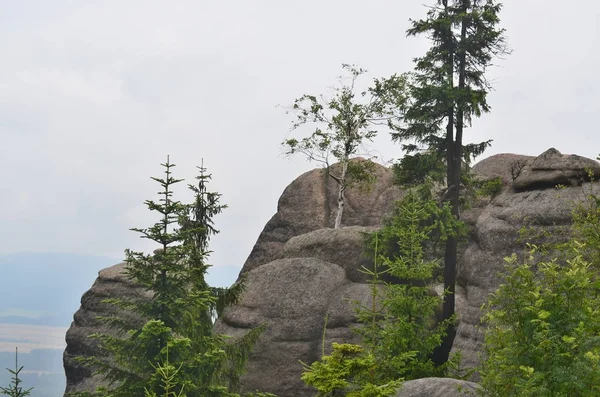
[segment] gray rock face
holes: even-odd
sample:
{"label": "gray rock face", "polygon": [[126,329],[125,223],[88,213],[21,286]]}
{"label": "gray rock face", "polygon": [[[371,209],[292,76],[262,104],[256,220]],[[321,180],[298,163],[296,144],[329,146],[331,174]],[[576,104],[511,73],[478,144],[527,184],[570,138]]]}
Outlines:
{"label": "gray rock face", "polygon": [[283,247],[283,256],[287,258],[302,257],[307,257],[316,258],[343,266],[346,271],[346,275],[352,282],[367,282],[367,277],[358,270],[363,267],[372,268],[372,260],[365,255],[364,238],[365,233],[373,232],[376,228],[372,227],[351,226],[338,229],[321,229],[291,238]]}
{"label": "gray rock face", "polygon": [[480,180],[487,181],[500,177],[504,184],[510,184],[523,171],[521,170],[536,157],[516,154],[504,153],[494,155],[476,164],[472,168],[472,172],[475,173]]}
{"label": "gray rock face", "polygon": [[[369,301],[368,285],[352,282],[359,281],[362,275],[356,270],[371,263],[363,255],[362,233],[373,230],[392,209],[395,201],[402,196],[400,189],[393,185],[393,171],[376,164],[377,180],[367,193],[353,187],[346,190],[347,201],[342,224],[350,226],[338,230],[330,229],[334,224],[337,201],[336,184],[319,169],[304,173],[287,187],[279,200],[277,212],[264,228],[242,271],[248,272],[246,289],[241,304],[228,309],[217,326],[218,331],[234,336],[241,336],[250,328],[266,322],[268,328],[250,360],[247,375],[241,380],[245,391],[258,389],[274,391],[280,396],[306,396],[314,394],[298,379],[302,369],[299,359],[309,363],[320,357],[325,316],[328,316],[325,345],[328,349],[333,341],[346,342],[356,340],[349,327],[355,320],[354,311],[348,300]],[[94,317],[110,313],[111,308],[98,302],[104,298],[139,293],[123,276],[124,263],[102,271],[93,286],[82,298],[82,304],[67,335],[68,344],[64,359],[67,378],[67,392],[93,390],[102,381],[91,376],[90,371],[78,366],[73,360],[74,355],[95,355],[96,351],[87,336],[95,332],[105,332]]]}
{"label": "gray rock face", "polygon": [[121,263],[111,267],[101,270],[98,277],[90,289],[82,296],[80,309],[74,315],[74,320],[66,334],[67,345],[63,357],[63,362],[67,380],[66,393],[74,392],[93,391],[98,387],[107,384],[100,378],[92,375],[92,371],[78,363],[73,359],[78,356],[95,356],[98,352],[96,340],[88,337],[93,333],[114,333],[98,320],[97,316],[117,315],[133,323],[140,320],[130,314],[117,309],[112,305],[102,303],[103,299],[118,297],[122,297],[126,299],[142,300],[149,299],[148,293],[138,286],[129,282],[124,273],[125,263]]}
{"label": "gray rock face", "polygon": [[447,378],[424,378],[405,382],[394,397],[459,397],[478,396],[477,392],[480,388],[478,384],[471,382]]}
{"label": "gray rock face", "polygon": [[239,305],[227,309],[217,325],[217,331],[235,336],[248,329],[266,323],[267,329],[251,357],[247,373],[242,379],[243,391],[261,390],[275,393],[279,396],[309,396],[315,394],[299,379],[303,369],[300,362],[311,363],[321,356],[323,333],[325,329],[325,345],[328,351],[332,342],[351,341],[355,339],[349,328],[355,321],[354,311],[348,300],[369,301],[369,290],[367,284],[356,284],[349,281],[343,268],[335,264],[314,258],[281,258],[247,273],[247,288]]}
{"label": "gray rock face", "polygon": [[[329,177],[325,173],[323,169],[316,169],[303,174],[292,182],[284,191],[278,202],[278,211],[265,226],[243,267],[242,273],[279,258],[283,257],[283,246],[291,238],[319,229],[332,228],[334,224],[337,207],[337,184]],[[355,187],[346,190],[346,202],[341,226],[377,226],[391,209],[394,201],[402,195],[399,188],[393,184],[394,176],[391,170],[375,163],[375,173],[377,180],[370,191],[366,193]],[[337,164],[331,166],[336,170]],[[358,159],[354,161],[364,161]]]}
{"label": "gray rock face", "polygon": [[514,181],[514,188],[518,190],[535,189],[542,189],[559,185],[580,185],[582,181],[589,181],[586,169],[591,170],[596,179],[600,174],[600,163],[594,160],[575,155],[562,155],[558,150],[551,148],[525,165],[520,174]]}
{"label": "gray rock face", "polygon": [[[251,355],[246,375],[242,379],[243,391],[253,391],[257,389],[274,393],[281,397],[289,396],[300,397],[314,395],[314,391],[305,386],[300,379],[302,368],[300,361],[311,363],[321,356],[323,345],[323,334],[326,315],[325,350],[330,351],[331,342],[349,342],[358,341],[350,329],[356,322],[352,301],[370,302],[369,287],[363,274],[358,271],[362,266],[369,268],[372,264],[364,255],[363,233],[373,231],[393,209],[394,202],[401,197],[401,190],[393,184],[393,172],[387,168],[376,166],[377,181],[368,193],[353,187],[346,191],[346,201],[341,229],[333,229],[337,203],[337,186],[318,169],[303,174],[288,186],[280,199],[277,212],[265,227],[242,270],[247,276],[246,290],[241,304],[227,309],[216,326],[218,331],[235,336],[242,334],[252,327],[265,322],[269,327]],[[316,274],[327,274],[329,281]],[[314,306],[316,296],[321,303]]]}
{"label": "gray rock face", "polygon": [[[506,189],[481,211],[477,215],[474,221],[473,239],[459,263],[457,283],[463,289],[467,304],[463,312],[459,313],[460,320],[453,350],[462,352],[464,367],[473,367],[478,364],[483,336],[479,329],[481,313],[480,308],[487,300],[488,295],[496,290],[501,281],[499,274],[505,270],[505,258],[515,252],[520,258],[525,252],[525,243],[519,240],[519,232],[522,227],[529,228],[532,235],[540,235],[532,241],[536,243],[565,240],[567,236],[563,233],[572,221],[571,214],[575,204],[583,199],[585,194],[583,189],[594,189],[600,192],[600,183],[588,184],[582,187],[569,185],[563,189],[555,189],[553,184],[544,184],[548,179],[546,173],[536,174],[537,171],[528,171],[530,184],[526,185],[529,190],[521,191]],[[505,162],[495,163],[495,155],[479,163],[473,170],[485,169],[489,177],[506,175]],[[527,160],[527,167],[533,170],[532,164],[543,164],[551,159],[558,159],[558,153],[551,149],[537,158]],[[579,164],[593,165],[596,161],[575,156],[566,156],[560,155],[560,159],[570,159],[565,161],[569,163],[575,161]],[[540,187],[533,190],[533,186]],[[542,179],[533,179],[538,176]]]}

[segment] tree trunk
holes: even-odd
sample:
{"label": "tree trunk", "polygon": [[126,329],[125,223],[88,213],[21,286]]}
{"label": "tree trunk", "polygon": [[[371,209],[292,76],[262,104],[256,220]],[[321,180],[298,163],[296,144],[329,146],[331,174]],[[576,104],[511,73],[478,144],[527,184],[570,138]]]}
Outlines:
{"label": "tree trunk", "polygon": [[[466,53],[465,46],[468,23],[467,17],[464,16],[461,22],[461,29],[459,47],[457,54],[459,62],[458,79],[458,100],[456,100],[456,137],[449,145],[447,160],[448,195],[453,216],[459,219],[460,190],[461,174],[462,140],[464,124],[464,95],[466,78],[465,74],[466,64]],[[458,241],[456,237],[449,237],[446,243],[444,274],[444,287],[447,293],[444,300],[442,315],[443,320],[451,318],[455,313],[455,296],[457,272],[458,246]],[[456,325],[452,324],[448,327],[446,335],[436,355],[436,365],[446,362],[449,358],[456,332]],[[462,0],[462,14],[466,15],[470,7],[470,0]]]}
{"label": "tree trunk", "polygon": [[[447,109],[446,146],[447,150],[446,157],[446,172],[447,188],[446,199],[450,202],[453,215],[458,218],[458,205],[460,174],[456,174],[455,161],[459,149],[456,144],[454,137],[455,110],[454,99]],[[447,293],[444,298],[442,310],[442,321],[449,319],[455,314],[455,289],[456,273],[457,251],[457,239],[450,236],[446,242],[444,260],[444,270],[443,274],[444,282],[444,289]],[[432,359],[435,364],[439,366],[448,361],[456,332],[455,325],[452,324],[447,327],[445,336],[440,346],[434,351]],[[454,91],[454,59],[456,50],[453,46],[453,38],[452,28],[449,26],[447,41],[448,54],[447,65],[447,78],[450,91]],[[444,6],[448,12],[447,1],[443,1]]]}
{"label": "tree trunk", "polygon": [[348,160],[342,161],[342,171],[341,176],[338,181],[338,201],[337,212],[334,227],[336,229],[340,228],[341,224],[342,217],[345,204],[345,198],[346,180],[346,176],[348,165]]}

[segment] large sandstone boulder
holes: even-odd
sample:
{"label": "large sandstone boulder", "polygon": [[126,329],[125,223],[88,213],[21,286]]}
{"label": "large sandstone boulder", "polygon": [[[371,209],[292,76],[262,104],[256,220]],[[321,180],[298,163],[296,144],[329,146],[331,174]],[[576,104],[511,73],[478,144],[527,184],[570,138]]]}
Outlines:
{"label": "large sandstone boulder", "polygon": [[[264,228],[242,271],[247,274],[246,289],[240,304],[227,310],[216,329],[234,336],[243,335],[250,328],[265,323],[268,327],[250,360],[247,375],[241,380],[245,390],[261,389],[275,391],[280,397],[312,395],[299,379],[302,368],[299,359],[309,363],[320,357],[325,318],[328,317],[325,346],[329,347],[333,341],[346,342],[356,340],[349,327],[356,321],[351,300],[368,302],[368,285],[353,282],[365,280],[358,269],[371,263],[364,255],[363,233],[374,230],[391,211],[395,200],[401,197],[401,190],[393,184],[393,172],[389,169],[375,164],[376,181],[367,192],[353,186],[345,191],[347,200],[342,223],[345,227],[336,230],[332,229],[337,203],[337,185],[320,169],[310,171],[300,176],[287,187],[279,200],[277,212]],[[67,392],[92,390],[102,382],[84,368],[77,366],[72,358],[78,355],[93,355],[96,351],[88,336],[93,333],[107,331],[95,320],[96,316],[107,314],[112,309],[99,303],[102,298],[139,293],[123,276],[124,264],[101,271],[98,279],[82,299],[82,304],[67,335],[67,348],[64,359],[67,378]]]}
{"label": "large sandstone boulder", "polygon": [[488,181],[500,177],[504,184],[510,184],[523,171],[521,170],[536,157],[509,153],[503,153],[491,156],[473,166],[471,170],[481,181]]}
{"label": "large sandstone boulder", "polygon": [[242,379],[243,391],[271,391],[279,396],[312,396],[314,392],[303,384],[299,377],[302,372],[302,362],[311,363],[321,356],[323,339],[328,352],[332,342],[349,342],[357,340],[349,329],[355,322],[355,315],[351,301],[369,302],[369,285],[350,282],[342,266],[314,258],[282,258],[261,266],[247,274],[246,289],[240,304],[227,309],[221,321],[217,322],[217,331],[235,336],[261,324],[268,326],[251,356],[246,375]]}
{"label": "large sandstone boulder", "polygon": [[[277,212],[268,222],[259,236],[257,241],[243,267],[242,272],[246,272],[283,256],[283,246],[291,238],[319,229],[332,228],[334,224],[337,207],[337,185],[333,179],[327,176],[324,169],[314,169],[303,174],[297,178],[285,189],[278,202]],[[376,226],[381,224],[383,219],[393,207],[394,201],[401,197],[401,190],[393,183],[394,177],[392,170],[374,163],[376,181],[369,191],[365,192],[355,186],[345,191],[346,199],[342,222],[342,226]],[[352,161],[365,161],[360,158]],[[334,164],[334,171],[339,166]]]}
{"label": "large sandstone boulder", "polygon": [[518,190],[552,188],[558,185],[579,185],[584,181],[589,181],[588,170],[592,172],[594,179],[600,177],[600,165],[597,161],[576,155],[563,155],[557,150],[552,147],[525,165],[514,181],[514,188]]}
{"label": "large sandstone boulder", "polygon": [[291,238],[288,242],[284,244],[282,255],[287,258],[300,257],[308,257],[321,259],[344,267],[347,277],[354,282],[368,282],[368,277],[360,270],[364,267],[368,269],[372,267],[372,259],[368,258],[365,252],[365,243],[364,245],[365,234],[377,230],[373,227],[352,226],[335,229],[320,229]]}

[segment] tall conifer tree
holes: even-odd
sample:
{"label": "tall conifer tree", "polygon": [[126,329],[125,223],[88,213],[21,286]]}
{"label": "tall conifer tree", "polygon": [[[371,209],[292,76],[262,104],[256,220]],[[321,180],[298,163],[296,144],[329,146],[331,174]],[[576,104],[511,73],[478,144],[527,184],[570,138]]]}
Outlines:
{"label": "tall conifer tree", "polygon": [[[397,100],[403,105],[404,121],[401,125],[391,123],[393,140],[412,142],[403,146],[408,153],[418,152],[425,148],[427,157],[437,156],[438,161],[445,161],[447,190],[443,198],[451,203],[452,213],[459,219],[459,194],[463,162],[468,162],[471,157],[482,153],[491,141],[465,145],[464,140],[464,129],[471,126],[472,119],[490,111],[487,97],[491,87],[485,75],[494,58],[508,53],[505,43],[504,30],[498,27],[501,4],[494,0],[437,0],[435,5],[430,7],[425,19],[411,21],[411,26],[407,32],[408,36],[426,35],[431,42],[431,46],[424,56],[415,59],[415,71],[409,74],[407,99]],[[455,310],[455,289],[457,266],[457,238],[450,236],[446,243],[444,262],[444,284],[448,293],[444,302],[443,320],[451,318]],[[438,365],[447,361],[455,333],[455,326],[450,326],[443,344],[436,354],[435,360]],[[375,87],[393,86],[394,76],[390,80],[381,82]]]}

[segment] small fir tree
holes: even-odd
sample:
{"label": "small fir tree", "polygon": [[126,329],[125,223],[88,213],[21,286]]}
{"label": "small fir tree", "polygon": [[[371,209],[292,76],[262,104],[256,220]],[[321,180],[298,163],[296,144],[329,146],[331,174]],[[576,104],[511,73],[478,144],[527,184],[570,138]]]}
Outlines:
{"label": "small fir tree", "polygon": [[433,287],[436,281],[435,274],[440,262],[430,255],[434,252],[428,249],[434,239],[442,241],[463,235],[465,231],[464,225],[453,217],[448,202],[441,206],[432,199],[424,197],[422,192],[413,189],[401,200],[397,202],[394,214],[386,223],[383,229],[370,236],[370,250],[380,265],[364,271],[371,275],[371,281],[373,303],[371,307],[359,306],[358,312],[359,320],[364,326],[357,329],[367,349],[376,356],[380,379],[384,381],[400,377],[406,380],[444,375],[447,365],[437,366],[432,359],[433,352],[441,344],[447,328],[454,318],[439,320],[437,313],[445,298],[436,294]]}
{"label": "small fir tree", "polygon": [[24,366],[18,367],[18,348],[15,348],[15,368],[14,370],[7,368],[7,370],[12,376],[10,385],[7,387],[0,387],[0,393],[12,397],[21,397],[30,396],[33,389],[33,387],[25,390],[24,391],[21,385],[22,381],[19,377],[20,372],[23,370]]}
{"label": "small fir tree", "polygon": [[[362,325],[355,330],[361,337],[362,345],[346,344],[334,344],[332,353],[309,365],[304,364],[305,370],[302,376],[305,383],[318,389],[317,396],[374,396],[381,397],[393,395],[405,380],[445,375],[448,365],[436,366],[432,359],[433,352],[441,343],[448,324],[453,318],[438,323],[436,313],[444,299],[431,291],[435,279],[434,271],[438,266],[437,261],[425,259],[424,249],[433,234],[444,240],[450,235],[457,236],[464,232],[464,226],[452,216],[448,203],[440,207],[432,198],[424,198],[416,190],[412,190],[396,204],[396,212],[383,229],[368,236],[367,244],[374,259],[373,269],[362,269],[371,276],[371,304],[367,306],[355,301],[358,319]],[[384,281],[391,278],[402,283]]]}
{"label": "small fir tree", "polygon": [[[172,176],[173,164],[168,161],[162,165],[165,169],[165,178],[152,178],[162,186],[158,203],[147,199],[145,203],[149,209],[160,213],[161,219],[151,227],[131,229],[161,246],[153,255],[126,250],[127,273],[128,279],[153,293],[149,301],[132,301],[120,299],[109,299],[104,301],[140,316],[142,327],[129,323],[117,316],[102,318],[104,322],[121,330],[122,335],[97,334],[91,336],[99,339],[104,357],[87,357],[80,360],[95,368],[96,372],[110,382],[112,391],[103,387],[91,395],[123,397],[150,395],[163,396],[173,392],[175,385],[189,397],[235,396],[243,366],[261,330],[256,328],[234,343],[228,343],[227,337],[213,332],[213,316],[220,313],[224,303],[237,302],[242,289],[239,284],[231,290],[210,288],[204,279],[209,266],[206,262],[210,235],[216,232],[211,219],[225,207],[218,204],[219,194],[206,192],[206,183],[210,178],[201,167],[198,187],[190,186],[195,195],[194,203],[187,205],[173,199],[173,185],[183,181]],[[91,393],[78,393],[85,396]]]}

